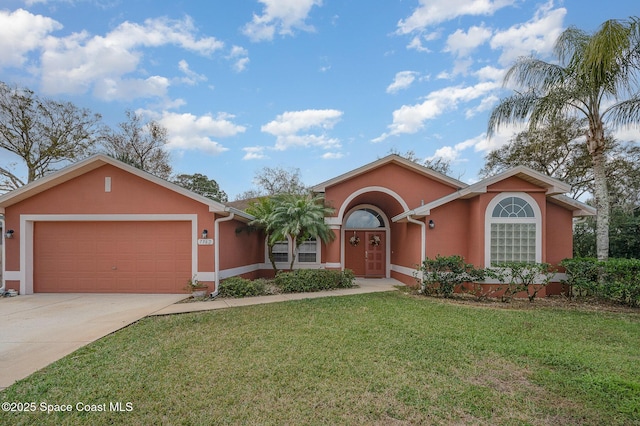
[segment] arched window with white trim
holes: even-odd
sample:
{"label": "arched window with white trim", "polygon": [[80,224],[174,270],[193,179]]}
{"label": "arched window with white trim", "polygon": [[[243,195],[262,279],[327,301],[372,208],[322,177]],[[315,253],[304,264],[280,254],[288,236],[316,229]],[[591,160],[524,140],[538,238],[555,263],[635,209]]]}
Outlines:
{"label": "arched window with white trim", "polygon": [[500,194],[488,204],[485,218],[487,222],[486,245],[486,266],[496,266],[509,262],[516,262],[535,263],[541,261],[541,215],[538,205],[532,197],[523,193]]}
{"label": "arched window with white trim", "polygon": [[380,213],[370,208],[361,208],[350,213],[346,221],[345,226],[346,229],[368,229],[383,228],[385,227],[385,223],[384,219]]}

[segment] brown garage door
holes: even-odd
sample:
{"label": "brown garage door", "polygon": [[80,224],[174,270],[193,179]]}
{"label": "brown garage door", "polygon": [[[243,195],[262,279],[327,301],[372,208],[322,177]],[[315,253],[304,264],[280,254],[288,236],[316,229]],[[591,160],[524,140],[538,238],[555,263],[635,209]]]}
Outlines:
{"label": "brown garage door", "polygon": [[52,292],[181,293],[191,275],[191,222],[38,222],[34,224],[34,292]]}

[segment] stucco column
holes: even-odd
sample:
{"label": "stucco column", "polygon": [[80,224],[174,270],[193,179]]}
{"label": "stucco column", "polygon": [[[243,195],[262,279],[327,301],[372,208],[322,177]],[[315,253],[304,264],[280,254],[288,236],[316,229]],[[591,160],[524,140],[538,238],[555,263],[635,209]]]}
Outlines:
{"label": "stucco column", "polygon": [[341,235],[341,225],[335,224],[331,224],[330,227],[333,232],[334,232],[335,238],[334,240],[327,243],[326,248],[325,267],[328,269],[342,269],[341,258],[341,248],[342,244]]}

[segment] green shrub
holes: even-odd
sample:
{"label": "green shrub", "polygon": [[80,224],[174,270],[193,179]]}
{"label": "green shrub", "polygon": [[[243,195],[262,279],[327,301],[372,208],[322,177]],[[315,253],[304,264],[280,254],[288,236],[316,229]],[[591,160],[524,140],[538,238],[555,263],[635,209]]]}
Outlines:
{"label": "green shrub", "polygon": [[219,296],[224,297],[232,297],[237,298],[259,296],[268,294],[266,280],[262,279],[252,280],[247,279],[236,276],[226,279],[220,283]]}
{"label": "green shrub", "polygon": [[504,262],[497,267],[492,267],[492,275],[505,283],[498,288],[503,291],[501,297],[503,302],[512,299],[517,293],[526,292],[530,302],[533,302],[539,291],[546,287],[555,274],[555,270],[549,263]]}
{"label": "green shrub", "polygon": [[593,258],[578,258],[574,259],[566,259],[561,262],[561,266],[565,267],[567,275],[567,282],[571,287],[573,296],[592,296],[631,306],[640,306],[640,260],[634,259],[611,258],[607,261],[599,261]]}
{"label": "green shrub", "polygon": [[604,274],[602,282],[604,283],[603,293],[605,297],[613,301],[625,304],[631,306],[640,306],[640,260],[636,259],[620,259],[610,259],[604,263]]}
{"label": "green shrub", "polygon": [[599,290],[599,282],[598,278],[601,272],[602,265],[596,258],[573,258],[564,260],[559,264],[566,269],[567,278],[566,283],[570,285],[572,296],[598,296]]}
{"label": "green shrub", "polygon": [[456,255],[444,257],[439,255],[434,259],[426,258],[418,270],[422,273],[421,285],[423,294],[450,297],[453,293],[456,286],[468,282],[472,282],[484,280],[486,274],[484,269],[477,269],[471,264],[465,263],[463,257]]}
{"label": "green shrub", "polygon": [[287,293],[313,292],[327,290],[342,288],[353,288],[355,276],[351,270],[340,271],[319,269],[301,269],[289,272],[279,272],[275,279],[275,285],[280,288],[282,292]]}

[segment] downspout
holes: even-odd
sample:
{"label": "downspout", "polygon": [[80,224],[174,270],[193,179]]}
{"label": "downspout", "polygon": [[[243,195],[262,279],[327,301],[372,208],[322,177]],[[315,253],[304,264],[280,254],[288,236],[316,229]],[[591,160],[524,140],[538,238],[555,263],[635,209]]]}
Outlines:
{"label": "downspout", "polygon": [[[408,222],[420,225],[422,229],[421,236],[421,246],[420,267],[426,258],[426,223],[422,221],[417,220],[413,218],[409,214],[406,218]],[[424,292],[425,286],[422,280],[422,275],[419,276],[421,284],[421,291]]]}
{"label": "downspout", "polygon": [[220,269],[219,265],[220,253],[220,249],[219,245],[220,241],[219,230],[219,223],[229,221],[234,219],[235,214],[232,211],[228,217],[223,217],[219,218],[214,221],[214,258],[215,266],[214,264],[215,282],[215,288],[213,293],[211,293],[210,297],[213,298],[217,297],[219,290],[220,276],[219,278]]}

